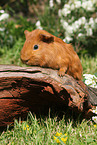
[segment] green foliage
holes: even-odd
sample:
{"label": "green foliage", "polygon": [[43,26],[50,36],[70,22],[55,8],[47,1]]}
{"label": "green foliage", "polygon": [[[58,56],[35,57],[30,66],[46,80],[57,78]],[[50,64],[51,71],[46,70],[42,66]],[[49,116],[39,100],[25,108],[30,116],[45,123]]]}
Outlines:
{"label": "green foliage", "polygon": [[2,57],[0,59],[0,64],[14,64],[21,65],[20,54],[21,48],[23,47],[24,41],[23,39],[19,38],[18,42],[17,40],[16,43],[12,46],[14,47],[10,49],[9,50],[6,46],[2,48],[2,56],[1,54]]}
{"label": "green foliage", "polygon": [[2,27],[3,24],[3,27],[6,29],[0,33],[0,36],[1,40],[0,38],[1,43],[1,47],[0,45],[1,49],[5,44],[8,48],[12,48],[16,41],[18,41],[19,38],[22,38],[24,41],[25,36],[24,38],[24,31],[25,29],[32,30],[35,28],[33,24],[29,21],[27,21],[27,19],[22,17],[21,15],[19,18],[20,19],[16,21],[18,22],[14,22],[12,19],[11,21],[9,20],[10,21],[7,20],[3,22],[1,22],[0,26]]}
{"label": "green foliage", "polygon": [[[58,117],[55,117],[51,118],[50,115],[46,118],[41,117],[39,118],[38,118],[34,115],[33,115],[29,112],[27,121],[23,121],[19,120],[19,122],[16,120],[15,120],[13,128],[10,125],[7,130],[8,131],[4,131],[1,133],[0,140],[0,145],[7,145],[5,144],[13,145],[17,145],[15,144],[22,145],[33,145],[31,144],[39,145],[37,144],[44,145],[46,144],[51,145],[57,145],[56,140],[53,139],[57,132],[57,134],[66,134],[67,138],[66,145],[82,145],[91,144],[96,145],[97,141],[97,136],[96,134],[97,128],[96,124],[95,127],[91,121],[85,121],[85,120],[80,123],[77,122],[79,121],[75,121],[65,120],[65,116],[64,115],[62,119],[58,119]],[[9,128],[11,127],[12,129]]]}
{"label": "green foliage", "polygon": [[43,16],[42,14],[42,18],[39,14],[38,16],[38,20],[39,19],[44,30],[45,30],[51,33],[56,36],[58,36],[60,33],[60,28],[59,30],[60,26],[59,19],[58,20],[57,11],[57,7],[54,7],[52,10],[50,7],[46,7]]}
{"label": "green foliage", "polygon": [[89,56],[91,55],[83,55],[85,56],[81,56],[81,59],[80,57],[83,69],[83,74],[90,74],[88,73],[92,74],[95,74],[97,71],[97,55],[94,57]]}
{"label": "green foliage", "polygon": [[[9,10],[9,13],[13,15],[14,14],[22,11],[23,13],[27,13],[28,11],[28,7],[27,0],[3,0],[5,1],[1,1],[0,3],[2,7],[4,7],[8,12]],[[31,1],[32,0],[30,0],[30,1]]]}
{"label": "green foliage", "polygon": [[[12,18],[6,19],[8,20],[3,20],[0,22],[0,26],[2,30],[0,33],[0,58],[1,62],[0,63],[6,64],[4,63],[11,64],[20,64],[19,61],[20,63],[19,57],[20,59],[20,50],[22,49],[25,39],[24,30],[28,29],[30,31],[34,29],[35,29],[34,23],[33,25],[31,21],[27,21],[27,18],[23,18],[22,16],[19,16],[19,20],[15,21],[14,19],[10,20]],[[3,29],[4,27],[4,31]]]}

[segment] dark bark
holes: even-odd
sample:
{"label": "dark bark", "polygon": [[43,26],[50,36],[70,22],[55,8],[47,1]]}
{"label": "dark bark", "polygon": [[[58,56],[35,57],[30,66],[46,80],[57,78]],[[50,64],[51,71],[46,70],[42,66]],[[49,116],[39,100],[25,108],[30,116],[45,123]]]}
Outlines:
{"label": "dark bark", "polygon": [[78,81],[76,80],[72,77],[66,74],[63,78],[59,77],[56,70],[49,69],[37,67],[24,67],[5,65],[0,65],[0,126],[4,126],[11,123],[14,119],[20,116],[21,117],[25,117],[29,111],[36,113],[47,112],[48,108],[53,106],[58,109],[61,108],[65,111],[65,107],[71,109],[77,113],[83,113],[85,118],[91,117],[93,114],[91,110],[92,109],[97,105],[97,89],[93,89],[89,87],[86,86],[82,81]]}

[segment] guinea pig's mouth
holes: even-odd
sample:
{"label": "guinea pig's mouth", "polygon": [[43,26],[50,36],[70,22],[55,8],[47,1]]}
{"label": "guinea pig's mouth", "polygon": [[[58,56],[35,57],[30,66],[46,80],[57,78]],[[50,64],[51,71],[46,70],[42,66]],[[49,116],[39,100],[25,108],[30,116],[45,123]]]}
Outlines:
{"label": "guinea pig's mouth", "polygon": [[25,60],[21,59],[22,62],[26,64],[28,63],[29,59],[27,60]]}

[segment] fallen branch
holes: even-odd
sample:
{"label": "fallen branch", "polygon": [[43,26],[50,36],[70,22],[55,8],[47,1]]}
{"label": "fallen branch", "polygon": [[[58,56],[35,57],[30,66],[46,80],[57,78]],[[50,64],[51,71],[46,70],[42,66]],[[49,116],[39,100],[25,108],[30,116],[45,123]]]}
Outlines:
{"label": "fallen branch", "polygon": [[14,119],[20,116],[21,117],[25,117],[29,111],[37,113],[45,112],[47,111],[49,107],[55,106],[58,108],[62,107],[65,112],[64,108],[68,108],[73,110],[78,113],[83,113],[86,118],[92,116],[93,114],[91,110],[97,105],[97,89],[93,89],[89,87],[86,86],[82,81],[78,81],[76,80],[72,77],[68,75],[66,75],[62,78],[57,75],[57,71],[55,70],[37,67],[23,67],[7,65],[0,65],[0,126],[4,126],[11,123]]}

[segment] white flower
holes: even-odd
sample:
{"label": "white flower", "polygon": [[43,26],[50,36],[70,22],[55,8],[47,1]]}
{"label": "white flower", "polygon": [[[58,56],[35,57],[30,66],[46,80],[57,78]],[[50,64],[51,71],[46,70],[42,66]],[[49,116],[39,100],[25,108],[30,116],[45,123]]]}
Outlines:
{"label": "white flower", "polygon": [[70,37],[71,35],[72,34],[68,33],[67,28],[65,32],[65,37]]}
{"label": "white flower", "polygon": [[97,77],[95,75],[89,74],[83,74],[83,76],[87,79],[94,79],[92,78],[97,79]]}
{"label": "white flower", "polygon": [[81,1],[76,1],[75,3],[75,7],[78,8],[82,7],[81,6]]}
{"label": "white flower", "polygon": [[97,3],[97,0],[92,0],[93,4]]}
{"label": "white flower", "polygon": [[82,139],[82,134],[81,133],[79,134]]}
{"label": "white flower", "polygon": [[40,21],[37,21],[36,24],[36,28],[42,30],[43,28],[42,29]]}
{"label": "white flower", "polygon": [[81,24],[81,19],[78,20],[77,21],[76,19],[75,24],[80,26]]}
{"label": "white flower", "polygon": [[93,116],[92,119],[96,124],[97,122],[97,116]]}
{"label": "white flower", "polygon": [[92,36],[93,34],[92,29],[90,28],[88,29],[87,30],[87,34],[85,35],[89,36]]}
{"label": "white flower", "polygon": [[95,81],[93,79],[92,81],[92,85],[91,83],[90,87],[96,88],[96,86],[97,86]]}
{"label": "white flower", "polygon": [[86,80],[85,79],[85,84],[91,86],[89,87],[97,88],[97,83],[96,85],[97,79],[97,77],[95,75],[87,74],[82,75],[84,76]]}
{"label": "white flower", "polygon": [[85,23],[84,27],[87,31],[89,28],[89,24],[87,23]]}
{"label": "white flower", "polygon": [[61,0],[57,0],[55,1],[59,4],[61,4]]}
{"label": "white flower", "polygon": [[69,34],[73,33],[73,27],[69,25],[68,25],[66,29],[68,33],[71,33]]}
{"label": "white flower", "polygon": [[81,25],[82,23],[82,19],[80,19],[82,18],[78,19],[78,25]]}
{"label": "white flower", "polygon": [[95,88],[97,88],[96,82],[95,84],[90,85],[90,87]]}
{"label": "white flower", "polygon": [[69,43],[69,42],[73,40],[71,37],[68,36],[64,39],[62,40],[65,41]]}
{"label": "white flower", "polygon": [[92,17],[89,19],[89,24],[95,23],[94,22],[94,21]]}
{"label": "white flower", "polygon": [[0,17],[0,21],[1,21],[8,18],[9,16],[9,14],[5,13],[3,13]]}
{"label": "white flower", "polygon": [[65,4],[62,10],[63,17],[64,16],[66,16],[71,13],[70,5],[66,4]]}
{"label": "white flower", "polygon": [[92,80],[91,79],[87,79],[86,81],[85,79],[85,84],[88,85],[92,84]]}
{"label": "white flower", "polygon": [[36,25],[37,27],[41,25],[39,20],[38,22],[37,20]]}
{"label": "white flower", "polygon": [[88,6],[87,9],[89,11],[94,11],[95,10],[94,7],[90,6],[92,7]]}
{"label": "white flower", "polygon": [[4,28],[0,28],[0,31],[4,31],[6,29]]}
{"label": "white flower", "polygon": [[66,8],[63,8],[61,12],[62,12],[63,16],[68,16],[66,15],[70,14],[71,11]]}
{"label": "white flower", "polygon": [[70,9],[70,5],[66,4],[65,3],[64,8],[69,9]]}
{"label": "white flower", "polygon": [[95,25],[94,22],[94,21],[92,17],[89,19],[89,24],[93,29]]}
{"label": "white flower", "polygon": [[93,88],[97,88],[97,83],[96,86]]}
{"label": "white flower", "polygon": [[86,18],[84,16],[80,18],[79,17],[78,21],[75,21],[80,25],[87,23],[86,22]]}
{"label": "white flower", "polygon": [[[74,40],[75,33],[77,33],[78,34],[76,38],[77,41],[78,39],[84,42],[85,41],[83,41],[86,36],[92,36],[95,29],[97,29],[96,23],[97,25],[97,20],[96,16],[94,17],[96,18],[92,18],[90,12],[91,10],[91,12],[94,11],[95,15],[96,15],[97,14],[94,10],[96,10],[97,4],[97,0],[69,0],[67,4],[65,4],[61,10],[59,10],[58,14],[61,19],[60,23],[62,24],[63,28],[65,31],[65,37],[67,37],[63,40],[68,41],[72,41],[72,37]],[[75,17],[74,15],[74,19],[72,19],[73,13],[71,14],[72,11],[75,11],[76,9],[78,12],[78,13]],[[80,8],[84,8],[83,9],[80,9],[83,11],[78,11]],[[89,17],[85,17],[86,13],[88,16]],[[93,87],[96,84],[92,84]],[[68,39],[69,37],[70,39],[70,40]],[[81,32],[83,33],[78,33]],[[82,10],[84,9],[86,10]]]}
{"label": "white flower", "polygon": [[82,37],[83,35],[84,34],[80,33],[79,32],[78,37]]}
{"label": "white flower", "polygon": [[74,21],[76,22],[72,23],[72,28],[73,32],[76,32],[79,28],[81,24],[81,20],[77,20],[79,21]]}
{"label": "white flower", "polygon": [[4,10],[0,10],[0,13],[4,13],[5,11]]}
{"label": "white flower", "polygon": [[66,39],[64,37],[63,41],[66,42]]}
{"label": "white flower", "polygon": [[97,18],[93,21],[95,21],[96,24],[97,22]]}
{"label": "white flower", "polygon": [[72,3],[70,9],[73,10],[75,9],[75,5],[73,4]]}
{"label": "white flower", "polygon": [[66,10],[68,11],[65,13],[65,17],[66,16],[72,12],[70,10]]}
{"label": "white flower", "polygon": [[83,1],[85,2],[82,2],[82,6],[85,10],[87,7],[87,1]]}
{"label": "white flower", "polygon": [[65,12],[66,14],[67,9],[63,8],[61,11],[61,12],[64,17]]}
{"label": "white flower", "polygon": [[71,23],[72,24],[75,19],[73,15],[69,20],[68,18],[68,23]]}
{"label": "white flower", "polygon": [[52,8],[54,6],[53,1],[54,0],[50,0],[49,3],[50,8]]}
{"label": "white flower", "polygon": [[63,41],[65,42],[66,40],[64,37]]}
{"label": "white flower", "polygon": [[87,2],[87,10],[89,11],[93,11],[94,9],[93,4],[94,3],[90,0],[88,1]]}
{"label": "white flower", "polygon": [[86,22],[86,18],[84,16],[80,18],[81,20],[81,24],[85,24]]}
{"label": "white flower", "polygon": [[80,25],[79,24],[75,22],[75,23],[72,24],[73,31],[75,32],[79,29]]}
{"label": "white flower", "polygon": [[62,16],[61,11],[61,9],[59,9],[58,14],[59,18],[60,17]]}
{"label": "white flower", "polygon": [[93,2],[90,0],[82,2],[82,7],[85,9],[89,11],[94,11]]}
{"label": "white flower", "polygon": [[61,23],[64,29],[68,26],[68,23],[64,20],[61,19]]}
{"label": "white flower", "polygon": [[94,80],[92,80],[92,84],[95,85],[96,85],[96,81]]}
{"label": "white flower", "polygon": [[40,26],[39,25],[38,29],[42,30],[44,29]]}

